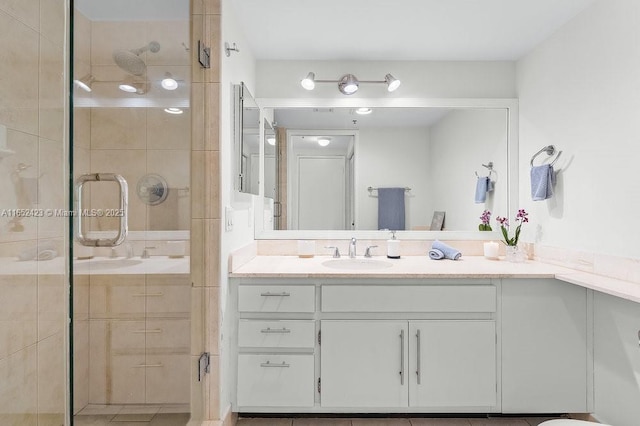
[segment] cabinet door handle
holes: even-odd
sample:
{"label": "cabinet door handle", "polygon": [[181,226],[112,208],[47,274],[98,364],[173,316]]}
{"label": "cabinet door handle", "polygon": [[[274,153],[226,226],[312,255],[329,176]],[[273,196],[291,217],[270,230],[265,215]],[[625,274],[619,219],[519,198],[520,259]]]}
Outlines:
{"label": "cabinet door handle", "polygon": [[404,386],[404,330],[401,330],[400,337],[400,355],[401,359],[400,368],[400,384]]}
{"label": "cabinet door handle", "polygon": [[163,364],[159,363],[160,364],[141,364],[133,366],[133,368],[146,368],[159,367],[163,367]]}
{"label": "cabinet door handle", "polygon": [[291,294],[287,292],[275,293],[269,292],[268,292],[261,293],[261,296],[266,297],[286,297],[291,296]]}
{"label": "cabinet door handle", "polygon": [[291,333],[291,330],[284,327],[281,329],[272,329],[269,327],[265,328],[267,329],[263,329],[262,328],[261,333],[268,334],[282,334]]}
{"label": "cabinet door handle", "polygon": [[420,363],[421,351],[421,343],[420,330],[418,329],[416,333],[417,344],[416,355],[416,366],[417,384],[420,385],[421,383],[421,370]]}
{"label": "cabinet door handle", "polygon": [[268,368],[272,367],[279,368],[289,368],[290,366],[291,365],[283,361],[282,363],[278,364],[274,364],[270,363],[270,361],[265,362],[267,363],[261,363],[260,366],[263,367]]}
{"label": "cabinet door handle", "polygon": [[133,330],[132,333],[162,333],[162,329],[146,329],[144,330]]}

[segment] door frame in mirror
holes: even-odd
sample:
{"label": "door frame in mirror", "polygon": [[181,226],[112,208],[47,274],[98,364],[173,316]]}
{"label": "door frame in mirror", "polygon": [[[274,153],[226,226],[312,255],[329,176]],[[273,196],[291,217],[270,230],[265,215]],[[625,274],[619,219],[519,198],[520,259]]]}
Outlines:
{"label": "door frame in mirror", "polygon": [[[462,108],[478,108],[505,109],[507,113],[507,199],[508,212],[503,213],[508,216],[512,212],[517,211],[519,182],[518,167],[518,150],[519,146],[518,133],[518,99],[514,98],[256,98],[262,116],[265,110],[271,110],[281,108],[355,108],[364,106],[374,108],[435,108],[439,107]],[[306,230],[265,230],[261,214],[255,213],[255,239],[293,240],[298,239],[347,239],[354,237],[361,239],[387,239],[389,232],[374,230],[359,230],[351,231],[329,230],[322,231]],[[418,240],[432,239],[455,240],[481,240],[494,239],[498,240],[502,238],[498,231],[412,231],[399,231],[397,235],[399,239]],[[261,188],[258,205],[263,205],[265,191]],[[261,168],[261,177],[265,171]],[[261,150],[261,158],[265,155]]]}

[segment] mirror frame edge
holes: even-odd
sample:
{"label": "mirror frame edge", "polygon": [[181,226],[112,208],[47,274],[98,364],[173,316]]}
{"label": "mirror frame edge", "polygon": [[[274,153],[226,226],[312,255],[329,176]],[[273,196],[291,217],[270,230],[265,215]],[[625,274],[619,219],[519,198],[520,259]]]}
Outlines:
{"label": "mirror frame edge", "polygon": [[[338,108],[342,107],[355,108],[365,104],[369,107],[386,108],[392,107],[401,108],[455,107],[462,108],[504,108],[507,112],[507,205],[508,209],[507,216],[517,211],[519,200],[519,171],[518,167],[519,153],[519,103],[517,98],[254,98],[260,110],[261,123],[265,116],[264,109],[287,108]],[[254,240],[288,240],[307,239],[311,240],[336,239],[347,239],[354,237],[361,239],[388,239],[388,231],[372,230],[287,230],[265,231],[262,216],[254,213]],[[430,240],[435,239],[450,240],[502,240],[502,235],[497,231],[398,231],[398,238],[406,240]],[[261,186],[257,206],[264,206],[264,190]],[[260,180],[264,178],[264,165],[260,164]]]}

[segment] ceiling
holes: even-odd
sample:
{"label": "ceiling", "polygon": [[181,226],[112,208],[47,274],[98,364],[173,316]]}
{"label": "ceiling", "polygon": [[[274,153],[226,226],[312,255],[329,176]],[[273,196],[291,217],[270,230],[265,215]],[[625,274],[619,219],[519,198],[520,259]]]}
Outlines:
{"label": "ceiling", "polygon": [[241,27],[256,58],[260,60],[450,60],[517,60],[592,3],[594,0],[316,0],[229,0],[235,9]]}

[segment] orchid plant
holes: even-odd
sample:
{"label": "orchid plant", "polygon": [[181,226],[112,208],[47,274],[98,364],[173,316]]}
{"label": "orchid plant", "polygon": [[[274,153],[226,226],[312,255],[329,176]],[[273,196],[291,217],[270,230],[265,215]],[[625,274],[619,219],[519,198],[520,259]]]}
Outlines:
{"label": "orchid plant", "polygon": [[515,231],[515,235],[513,237],[509,237],[508,228],[509,230],[509,222],[508,218],[504,217],[496,217],[496,221],[500,224],[501,231],[503,235],[505,244],[508,246],[517,246],[520,235],[521,229],[522,224],[529,221],[528,217],[528,213],[523,209],[519,209],[517,214],[515,220],[517,224]]}
{"label": "orchid plant", "polygon": [[492,229],[490,225],[491,212],[485,209],[480,217],[481,223],[478,227],[480,231],[492,231]]}

